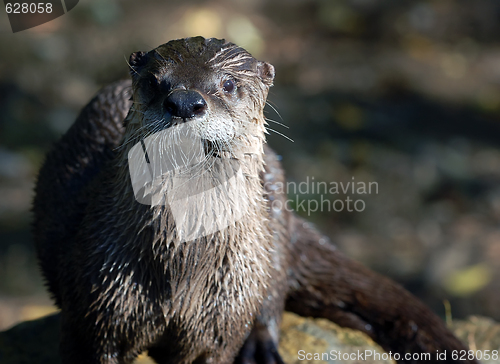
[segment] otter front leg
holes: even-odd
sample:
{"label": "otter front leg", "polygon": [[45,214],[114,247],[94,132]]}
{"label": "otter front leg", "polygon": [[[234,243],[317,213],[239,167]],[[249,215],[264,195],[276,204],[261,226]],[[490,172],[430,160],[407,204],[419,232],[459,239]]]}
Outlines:
{"label": "otter front leg", "polygon": [[264,324],[257,322],[248,336],[235,361],[236,364],[284,364],[278,352],[278,343],[271,333],[269,328]]}
{"label": "otter front leg", "polygon": [[[326,238],[322,236],[309,224],[297,217],[292,223],[293,231],[291,242],[291,265],[292,271],[289,284],[291,288],[286,303],[286,309],[300,315],[326,318],[342,326],[357,329],[367,334],[387,351],[401,354],[400,363],[413,363],[418,362],[404,357],[404,353],[430,353],[431,360],[426,362],[437,362],[436,353],[445,350],[449,353],[453,350],[466,350],[465,346],[446,328],[443,322],[415,297],[393,281],[377,274],[344,256]],[[477,361],[465,361],[470,364]]]}
{"label": "otter front leg", "polygon": [[[143,350],[157,338],[159,330],[149,330],[145,323],[130,319],[126,321],[109,312],[103,311],[99,313],[90,312],[84,317],[71,310],[62,310],[61,315],[61,332],[60,351],[62,364],[131,364]],[[158,317],[149,317],[152,326],[158,327]]]}
{"label": "otter front leg", "polygon": [[274,257],[275,269],[271,270],[272,283],[265,297],[258,317],[256,318],[251,331],[240,350],[235,362],[237,364],[284,364],[278,351],[279,336],[279,332],[282,316],[284,309],[287,286],[287,277],[285,271],[281,266],[286,258],[286,254],[280,250],[278,245],[275,245]]}
{"label": "otter front leg", "polygon": [[104,338],[93,335],[92,330],[83,330],[82,325],[73,320],[69,317],[65,317],[64,312],[62,315],[61,340],[60,344],[61,362],[64,364],[127,364],[132,363],[137,355],[133,355],[133,351],[123,352],[123,347],[120,349],[118,343],[110,341],[113,340],[108,337]]}

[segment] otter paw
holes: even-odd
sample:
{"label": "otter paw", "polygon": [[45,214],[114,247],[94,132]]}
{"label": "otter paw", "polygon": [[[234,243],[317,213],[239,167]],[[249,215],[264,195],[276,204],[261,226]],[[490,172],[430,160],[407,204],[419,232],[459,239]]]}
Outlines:
{"label": "otter paw", "polygon": [[235,364],[285,364],[279,354],[277,348],[277,346],[269,333],[266,327],[254,327],[249,335],[235,360]]}

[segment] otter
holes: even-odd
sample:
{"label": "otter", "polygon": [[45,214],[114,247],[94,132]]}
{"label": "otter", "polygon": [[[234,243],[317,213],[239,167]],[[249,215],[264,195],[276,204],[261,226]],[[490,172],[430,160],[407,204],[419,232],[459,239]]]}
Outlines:
{"label": "otter", "polygon": [[223,40],[196,37],[171,41],[148,52],[134,52],[129,59],[131,81],[121,81],[104,88],[85,107],[73,125],[48,154],[38,176],[34,206],[34,235],[39,262],[48,287],[62,314],[60,353],[63,363],[130,363],[144,350],[159,363],[282,363],[277,347],[282,311],[288,310],[303,316],[320,317],[366,333],[403,364],[417,362],[404,354],[430,353],[436,363],[436,352],[447,350],[450,363],[451,350],[468,350],[427,307],[398,284],[347,258],[308,222],[273,202],[285,204],[286,196],[275,187],[286,180],[276,154],[265,144],[266,123],[262,112],[275,74],[272,64],[258,61],[242,48]]}

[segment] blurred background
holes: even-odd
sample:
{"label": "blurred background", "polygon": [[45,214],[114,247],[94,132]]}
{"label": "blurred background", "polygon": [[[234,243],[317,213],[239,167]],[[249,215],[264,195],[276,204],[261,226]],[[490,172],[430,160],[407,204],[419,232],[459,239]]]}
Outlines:
{"label": "blurred background", "polygon": [[[365,206],[364,212],[300,212],[323,230],[344,252],[374,269],[398,281],[432,307],[441,316],[445,316],[444,301],[449,300],[453,316],[484,315],[500,321],[500,3],[496,0],[451,0],[429,1],[401,0],[256,0],[178,1],[82,0],[71,12],[49,23],[13,35],[5,11],[0,14],[0,330],[22,320],[36,317],[54,310],[39,275],[30,232],[30,207],[36,174],[50,145],[71,125],[83,105],[105,84],[129,76],[126,60],[132,51],[149,50],[172,39],[189,36],[222,37],[246,48],[257,58],[271,62],[276,67],[276,81],[268,99],[280,115],[268,107],[267,117],[286,126],[270,122],[269,144],[281,155],[289,180],[299,183],[308,180],[331,182],[378,182],[378,193],[363,195],[327,195],[331,199],[363,199]],[[290,197],[308,201],[319,197],[312,193]]]}

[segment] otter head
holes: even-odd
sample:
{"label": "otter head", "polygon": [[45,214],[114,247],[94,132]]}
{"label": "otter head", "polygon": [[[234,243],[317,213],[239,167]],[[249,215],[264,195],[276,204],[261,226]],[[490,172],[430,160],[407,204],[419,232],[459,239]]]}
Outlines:
{"label": "otter head", "polygon": [[131,55],[129,63],[133,84],[134,115],[132,119],[141,129],[151,134],[181,124],[189,123],[207,145],[216,146],[219,151],[232,151],[239,146],[262,144],[264,131],[263,109],[269,88],[272,84],[274,76],[274,67],[268,63],[258,61],[242,48],[223,40],[196,37],[171,41],[149,52],[136,52]]}

